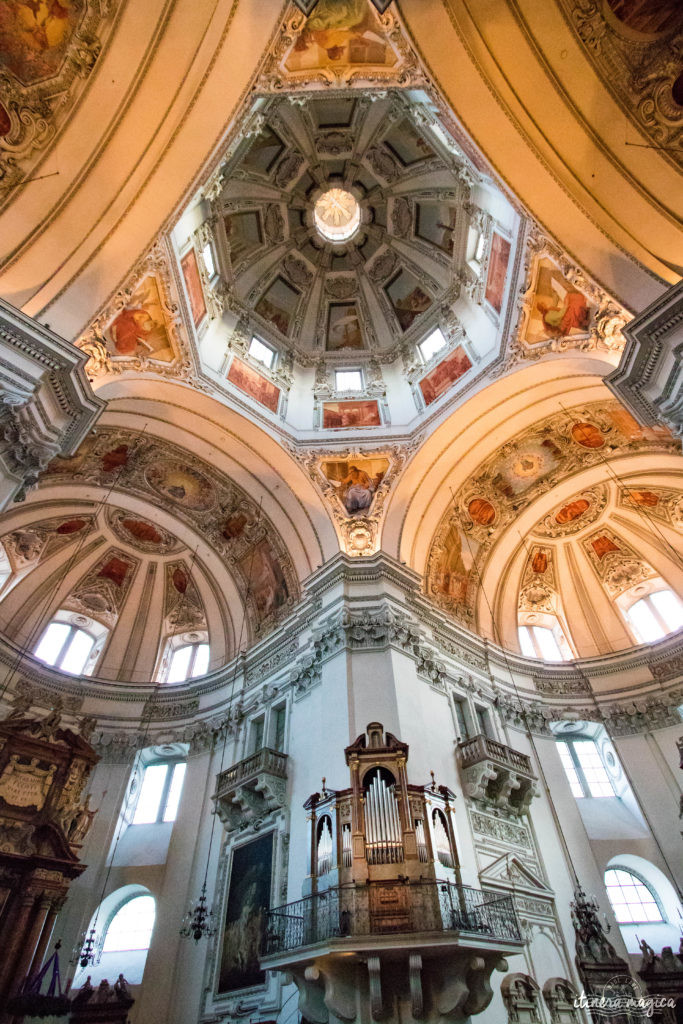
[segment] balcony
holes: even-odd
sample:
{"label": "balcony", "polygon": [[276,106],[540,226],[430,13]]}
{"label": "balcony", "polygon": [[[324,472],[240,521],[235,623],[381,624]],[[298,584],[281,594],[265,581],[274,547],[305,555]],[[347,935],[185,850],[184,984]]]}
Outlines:
{"label": "balcony", "polygon": [[525,813],[537,792],[536,779],[528,756],[481,734],[458,745],[458,755],[464,788],[467,796],[507,811],[517,816]]}
{"label": "balcony", "polygon": [[239,830],[262,823],[275,811],[282,807],[285,799],[287,771],[287,755],[269,748],[264,747],[229,768],[218,776],[214,798],[218,814],[228,832]]}
{"label": "balcony", "polygon": [[261,968],[289,972],[299,991],[299,1009],[306,1018],[324,1024],[335,1021],[383,1020],[395,1010],[394,1001],[400,989],[407,1014],[427,1024],[435,1024],[445,1018],[463,1020],[483,1011],[492,999],[491,973],[509,970],[505,957],[521,952],[523,943],[512,897],[444,882],[417,882],[395,881],[348,885],[327,889],[268,912],[262,946]]}
{"label": "balcony", "polygon": [[522,940],[512,897],[445,882],[422,882],[413,884],[387,883],[342,886],[320,892],[268,912],[263,948],[264,957],[270,957],[308,946],[340,940],[343,945],[359,945],[355,940],[381,936],[402,936],[404,945],[414,933],[459,934],[466,933],[480,938],[516,944]]}

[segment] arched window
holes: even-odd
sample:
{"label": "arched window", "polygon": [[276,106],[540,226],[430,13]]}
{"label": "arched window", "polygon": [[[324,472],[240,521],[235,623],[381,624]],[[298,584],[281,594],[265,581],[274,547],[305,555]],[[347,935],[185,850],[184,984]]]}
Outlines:
{"label": "arched window", "polygon": [[107,926],[102,947],[102,953],[148,950],[150,944],[155,918],[155,899],[150,895],[141,895],[134,897],[123,904],[116,912]]}
{"label": "arched window", "polygon": [[72,613],[58,612],[56,617],[48,624],[34,652],[37,658],[47,664],[68,673],[86,675],[92,674],[98,656],[102,649],[107,632],[105,627],[82,616],[75,617]]}
{"label": "arched window", "polygon": [[618,924],[645,923],[661,923],[664,919],[658,901],[652,889],[637,875],[621,866],[607,869],[604,875],[606,890]]}
{"label": "arched window", "polygon": [[636,600],[625,609],[626,618],[638,641],[642,643],[654,642],[683,627],[683,604],[676,594],[669,588],[653,591]]}
{"label": "arched window", "polygon": [[130,984],[136,985],[142,982],[145,965],[155,923],[156,901],[147,888],[137,883],[130,883],[118,889],[106,896],[90,920],[87,930],[96,929],[95,962],[78,969],[74,978],[73,989],[79,989],[90,975],[91,983],[95,989],[101,980],[106,978],[111,982],[121,972]]}
{"label": "arched window", "polygon": [[554,626],[524,623],[518,626],[518,635],[521,651],[525,656],[540,659],[546,661],[558,661],[571,660],[572,656],[564,636],[558,624]]}
{"label": "arched window", "polygon": [[595,740],[587,737],[558,739],[557,744],[558,751],[573,794],[577,798],[591,797],[596,798],[616,796],[615,791]]}
{"label": "arched window", "polygon": [[160,763],[152,763],[145,766],[137,800],[131,823],[135,825],[174,822],[176,817],[184,780],[186,765],[184,761],[167,761]]}
{"label": "arched window", "polygon": [[186,644],[176,647],[171,654],[165,681],[169,683],[180,682],[206,674],[209,666],[210,649],[208,642]]}

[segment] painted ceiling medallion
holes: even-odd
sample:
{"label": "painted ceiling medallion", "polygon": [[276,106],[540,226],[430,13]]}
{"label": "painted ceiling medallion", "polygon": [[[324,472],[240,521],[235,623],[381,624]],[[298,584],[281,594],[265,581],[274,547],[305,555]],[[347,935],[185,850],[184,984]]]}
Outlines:
{"label": "painted ceiling medallion", "polygon": [[327,241],[334,243],[339,243],[348,241],[355,235],[360,225],[361,215],[360,205],[352,193],[344,189],[338,188],[331,188],[322,194],[315,203],[314,210],[314,220],[316,228],[322,237]]}
{"label": "painted ceiling medallion", "polygon": [[156,524],[141,516],[132,514],[121,509],[110,509],[107,513],[107,521],[109,526],[118,539],[139,550],[157,554],[165,554],[181,547],[181,543],[167,531]]}

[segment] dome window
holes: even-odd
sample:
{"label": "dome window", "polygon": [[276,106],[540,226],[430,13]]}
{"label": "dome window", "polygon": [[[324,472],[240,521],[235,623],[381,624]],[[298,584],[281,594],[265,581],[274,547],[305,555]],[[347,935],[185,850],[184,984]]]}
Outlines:
{"label": "dome window", "polygon": [[207,275],[210,282],[214,280],[217,275],[216,267],[213,249],[211,243],[207,243],[201,251],[201,253]]}
{"label": "dome window", "polygon": [[362,390],[362,374],[360,369],[346,369],[344,370],[339,370],[335,372],[335,385],[337,391],[358,391]]}
{"label": "dome window", "polygon": [[528,657],[540,659],[547,662],[571,660],[572,656],[565,638],[558,624],[552,627],[545,625],[520,624],[518,628],[518,637],[522,654]]}
{"label": "dome window", "polygon": [[683,604],[675,593],[670,588],[654,591],[634,601],[625,611],[626,618],[636,638],[642,643],[649,643],[659,640],[683,627]]}
{"label": "dome window", "polygon": [[251,357],[264,365],[267,369],[272,369],[275,358],[275,350],[256,337],[252,337],[248,352]]}
{"label": "dome window", "polygon": [[421,356],[425,363],[429,362],[434,355],[446,347],[446,340],[441,329],[438,327],[428,335],[418,346]]}
{"label": "dome window", "polygon": [[71,613],[57,613],[57,617],[47,626],[35,651],[35,656],[46,664],[65,672],[76,675],[91,675],[107,633],[106,628],[83,617],[83,624],[64,620],[60,616]]}
{"label": "dome window", "polygon": [[176,683],[207,674],[209,666],[210,650],[208,643],[204,642],[183,644],[172,651],[165,681],[169,683]]}
{"label": "dome window", "polygon": [[664,920],[655,894],[641,878],[621,867],[607,869],[604,876],[606,890],[618,924],[645,923],[659,923]]}

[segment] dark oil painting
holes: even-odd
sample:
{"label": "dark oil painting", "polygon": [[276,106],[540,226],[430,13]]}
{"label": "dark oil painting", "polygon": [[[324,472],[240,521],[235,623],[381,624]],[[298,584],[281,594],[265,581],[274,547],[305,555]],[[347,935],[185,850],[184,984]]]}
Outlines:
{"label": "dark oil painting", "polygon": [[271,880],[273,861],[273,834],[269,833],[233,850],[218,988],[221,993],[261,984],[265,981],[265,973],[259,968],[259,949],[267,912],[270,905]]}

